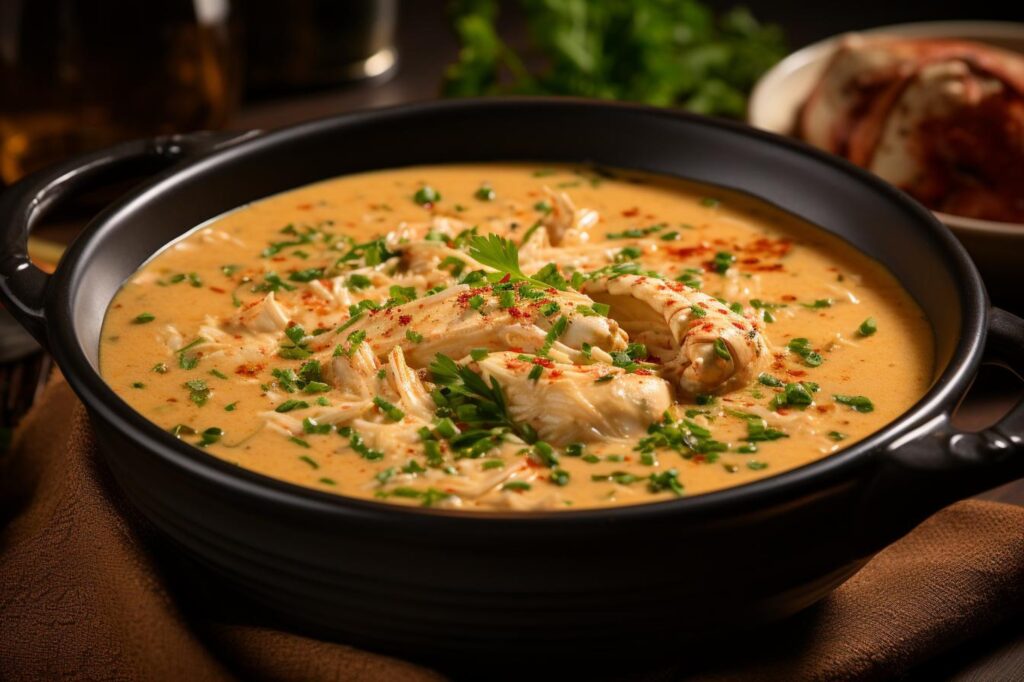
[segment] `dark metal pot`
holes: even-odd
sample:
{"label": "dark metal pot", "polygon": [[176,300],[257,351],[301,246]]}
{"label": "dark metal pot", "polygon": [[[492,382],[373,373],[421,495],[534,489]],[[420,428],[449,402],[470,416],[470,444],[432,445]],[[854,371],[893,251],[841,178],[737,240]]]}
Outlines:
{"label": "dark metal pot", "polygon": [[[977,433],[958,433],[949,418],[985,357],[997,356],[1024,371],[1024,321],[989,306],[979,275],[958,242],[929,212],[866,172],[802,144],[733,124],[659,109],[578,101],[523,99],[443,102],[344,115],[242,140],[195,136],[129,143],[30,177],[0,197],[0,295],[17,317],[50,351],[89,411],[103,456],[129,500],[186,552],[237,585],[248,597],[310,632],[410,655],[436,659],[509,650],[528,657],[609,646],[620,656],[633,645],[650,652],[653,641],[762,623],[792,614],[825,596],[880,550],[941,506],[1024,474],[1024,409],[1019,405],[993,428]],[[824,227],[888,266],[928,315],[937,340],[936,381],[928,394],[894,423],[835,455],[771,478],[714,493],[633,507],[548,513],[475,513],[401,507],[331,495],[245,471],[179,441],[135,412],[105,384],[96,368],[103,313],[122,282],[162,246],[197,224],[254,199],[342,174],[414,164],[495,160],[585,161],[685,177],[750,193]],[[26,254],[27,231],[53,203],[87,185],[130,171],[159,168],[157,176],[94,219],[51,277],[30,266]]]}

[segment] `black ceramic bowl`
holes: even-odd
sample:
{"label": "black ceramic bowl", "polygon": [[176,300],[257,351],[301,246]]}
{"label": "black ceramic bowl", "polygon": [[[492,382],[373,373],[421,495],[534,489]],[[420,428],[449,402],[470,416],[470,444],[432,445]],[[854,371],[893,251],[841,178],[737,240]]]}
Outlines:
{"label": "black ceramic bowl", "polygon": [[[608,646],[619,657],[634,643],[649,649],[653,640],[750,625],[784,617],[817,601],[855,572],[869,557],[943,504],[1024,474],[1024,410],[1018,407],[995,427],[977,434],[957,433],[948,419],[988,351],[1022,369],[1024,321],[989,307],[979,276],[955,238],[928,212],[873,176],[804,145],[732,124],[665,110],[579,101],[522,99],[446,102],[351,114],[230,142],[206,135],[132,143],[42,173],[10,189],[1,199],[0,293],[14,314],[51,352],[90,413],[104,459],[128,498],[184,551],[231,581],[253,601],[311,632],[398,652],[434,658],[515,650],[520,658]],[[329,495],[244,471],[179,441],[136,413],[105,384],[96,368],[103,313],[122,282],[158,249],[196,224],[255,199],[341,174],[414,164],[493,160],[588,161],[694,179],[753,194],[836,233],[889,267],[926,312],[937,339],[936,382],[924,398],[897,421],[844,451],[781,475],[716,493],[633,507],[548,513],[474,513],[401,507]],[[68,193],[118,174],[164,166],[156,177],[95,218],[51,277],[35,269],[26,259],[26,233],[47,207]]]}

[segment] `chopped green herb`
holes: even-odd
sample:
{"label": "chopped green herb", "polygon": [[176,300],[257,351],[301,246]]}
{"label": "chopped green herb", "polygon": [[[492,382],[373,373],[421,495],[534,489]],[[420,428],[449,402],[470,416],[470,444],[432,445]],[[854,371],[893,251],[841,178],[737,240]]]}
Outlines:
{"label": "chopped green herb", "polygon": [[781,387],[785,384],[781,380],[773,376],[766,373],[761,373],[758,377],[758,381],[763,385],[771,387]]}
{"label": "chopped green herb", "polygon": [[533,486],[529,483],[524,481],[510,481],[502,484],[501,490],[520,491],[529,491]]}
{"label": "chopped green herb", "polygon": [[427,185],[423,185],[416,192],[413,197],[414,202],[419,205],[424,206],[437,203],[442,199],[441,194],[431,186]]}
{"label": "chopped green herb", "polygon": [[874,411],[874,406],[871,400],[864,396],[855,396],[834,394],[833,399],[838,403],[851,407],[854,411],[862,413],[868,413]]}
{"label": "chopped green herb", "polygon": [[135,324],[145,324],[153,321],[157,318],[152,313],[144,312],[137,315],[132,321]]}
{"label": "chopped green herb", "polygon": [[302,400],[290,399],[283,402],[276,407],[275,411],[279,413],[284,413],[292,411],[296,409],[304,409],[309,407],[308,402]]}
{"label": "chopped green herb", "polygon": [[716,253],[712,262],[713,269],[720,274],[725,274],[737,259],[732,253],[721,251]]}
{"label": "chopped green herb", "polygon": [[483,185],[478,188],[474,194],[476,199],[487,202],[494,201],[496,197],[496,193],[493,188],[487,185]]}
{"label": "chopped green herb", "polygon": [[201,379],[192,379],[182,385],[190,390],[190,400],[198,406],[204,406],[210,396],[211,391],[205,381]]}
{"label": "chopped green herb", "polygon": [[238,402],[236,401],[225,406],[224,409],[226,411],[231,412],[235,410],[237,406]]}
{"label": "chopped green herb", "polygon": [[838,431],[829,431],[828,436],[832,441],[838,442],[846,439],[847,436],[843,433]]}
{"label": "chopped green herb", "polygon": [[210,427],[201,432],[200,436],[200,440],[197,444],[198,447],[205,447],[219,441],[223,434],[222,428],[214,427]]}
{"label": "chopped green herb", "polygon": [[392,421],[400,421],[404,418],[405,414],[403,411],[391,403],[378,396],[373,398],[373,402],[381,411],[386,416]]}
{"label": "chopped green herb", "polygon": [[822,356],[813,350],[808,339],[801,337],[791,339],[787,345],[789,350],[802,358],[805,365],[812,367],[817,367],[821,365],[823,361]]}
{"label": "chopped green herb", "polygon": [[713,346],[715,354],[720,358],[732,362],[732,356],[725,341],[720,337],[715,339]]}
{"label": "chopped green herb", "polygon": [[867,317],[858,327],[858,334],[862,337],[867,337],[877,333],[877,324],[875,318],[871,317]]}
{"label": "chopped green herb", "polygon": [[407,329],[405,334],[405,338],[412,342],[417,344],[421,343],[424,339],[422,334],[411,329]]}

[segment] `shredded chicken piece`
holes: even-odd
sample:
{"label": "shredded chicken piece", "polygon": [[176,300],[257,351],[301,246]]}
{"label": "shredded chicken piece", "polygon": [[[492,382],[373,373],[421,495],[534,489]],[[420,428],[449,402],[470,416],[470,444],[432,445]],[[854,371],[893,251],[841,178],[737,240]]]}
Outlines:
{"label": "shredded chicken piece", "polygon": [[[513,306],[503,308],[489,287],[473,288],[467,285],[456,285],[430,296],[387,309],[366,312],[358,321],[338,335],[323,334],[315,340],[325,352],[357,332],[365,332],[365,343],[377,357],[383,357],[396,345],[401,347],[409,364],[417,368],[425,367],[440,353],[458,359],[477,347],[495,350],[518,349],[522,352],[532,352],[545,345],[547,332],[561,315],[567,318],[566,329],[551,349],[565,357],[578,357],[584,343],[604,351],[620,350],[626,347],[627,337],[613,320],[596,315],[586,315],[577,311],[578,306],[590,306],[595,302],[578,292],[550,289],[538,298],[517,300]],[[558,303],[558,313],[546,317],[543,306]],[[475,295],[484,299],[484,303],[474,309],[471,300]]]}
{"label": "shredded chicken piece", "polygon": [[589,229],[599,221],[599,214],[591,209],[577,209],[574,203],[567,193],[554,191],[546,186],[544,189],[551,203],[551,210],[542,220],[551,244],[557,246],[579,244],[589,242]]}
{"label": "shredded chicken piece", "polygon": [[[546,442],[559,445],[580,441],[587,442],[635,437],[641,434],[672,405],[672,389],[666,381],[657,376],[627,372],[623,369],[602,365],[579,365],[555,363],[536,380],[529,379],[529,374],[536,365],[518,358],[517,352],[491,353],[476,364],[486,379],[494,378],[504,388],[511,414],[516,421],[530,424]],[[597,381],[605,376],[613,376],[611,380]]]}
{"label": "shredded chicken piece", "polygon": [[724,393],[744,387],[756,376],[768,355],[767,343],[755,322],[728,309],[715,298],[679,283],[634,275],[595,278],[584,284],[583,291],[596,301],[611,305],[610,315],[630,336],[631,340],[646,343],[649,352],[661,363],[660,374],[674,382],[683,393],[691,396],[702,393]]}
{"label": "shredded chicken piece", "polygon": [[225,328],[230,331],[246,331],[252,333],[266,333],[284,330],[288,325],[291,318],[291,311],[275,299],[275,294],[271,291],[264,297],[245,305],[225,322]]}

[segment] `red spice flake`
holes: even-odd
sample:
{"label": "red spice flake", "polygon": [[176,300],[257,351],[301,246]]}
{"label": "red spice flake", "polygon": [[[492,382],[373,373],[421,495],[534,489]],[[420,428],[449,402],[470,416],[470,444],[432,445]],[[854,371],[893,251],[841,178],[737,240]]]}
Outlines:
{"label": "red spice flake", "polygon": [[227,291],[219,287],[214,286],[210,286],[209,289],[214,292],[216,293],[223,294]]}
{"label": "red spice flake", "polygon": [[789,375],[795,377],[802,377],[807,375],[807,371],[800,369],[790,369],[785,372]]}
{"label": "red spice flake", "polygon": [[682,259],[691,258],[695,256],[702,255],[710,251],[711,247],[706,244],[702,244],[692,247],[670,247],[666,249],[669,254],[675,257]]}
{"label": "red spice flake", "polygon": [[535,365],[539,365],[545,368],[549,369],[554,367],[554,363],[549,359],[540,357],[536,357],[531,361]]}
{"label": "red spice flake", "polygon": [[297,211],[298,210],[310,210],[314,207],[312,203],[304,203],[296,206]]}
{"label": "red spice flake", "polygon": [[627,217],[634,217],[640,214],[640,210],[638,207],[634,207],[629,209],[621,211],[622,216]]}
{"label": "red spice flake", "polygon": [[540,468],[545,467],[543,463],[533,459],[532,457],[527,457],[526,462],[527,466],[531,468]]}
{"label": "red spice flake", "polygon": [[692,458],[691,462],[692,461],[696,463],[701,464],[706,462],[706,458],[704,455],[700,454],[695,454]]}
{"label": "red spice flake", "polygon": [[749,265],[756,264],[760,262],[760,258],[744,258],[739,261],[741,264],[745,264]]}
{"label": "red spice flake", "polygon": [[552,370],[548,375],[549,379],[556,379],[561,376],[562,376],[563,372],[562,370]]}
{"label": "red spice flake", "polygon": [[517,307],[514,306],[507,309],[508,314],[515,319],[523,319],[531,317],[528,313],[521,310]]}
{"label": "red spice flake", "polygon": [[405,326],[411,323],[413,317],[409,315],[401,315],[398,321],[400,325]]}
{"label": "red spice flake", "polygon": [[712,331],[714,328],[714,324],[711,322],[705,322],[701,325],[701,329],[704,331]]}
{"label": "red spice flake", "polygon": [[633,372],[637,375],[644,376],[648,376],[653,375],[651,371],[643,368],[639,368]]}
{"label": "red spice flake", "polygon": [[787,294],[787,295],[780,296],[783,301],[791,302],[797,300],[797,296]]}
{"label": "red spice flake", "polygon": [[747,330],[746,326],[742,323],[738,322],[732,322],[732,325],[736,328],[740,330],[745,331]]}
{"label": "red spice flake", "polygon": [[272,261],[277,262],[281,262],[285,260],[285,257],[281,256],[278,256],[271,258]]}
{"label": "red spice flake", "polygon": [[507,283],[509,282],[511,278],[511,274],[510,273],[506,273],[499,281],[499,283]]}
{"label": "red spice flake", "polygon": [[234,370],[236,374],[252,377],[257,375],[264,369],[265,365],[256,363],[245,363],[240,365]]}
{"label": "red spice flake", "polygon": [[178,402],[177,398],[171,397],[170,397],[166,399],[167,402],[174,403]]}
{"label": "red spice flake", "polygon": [[773,264],[757,265],[752,268],[753,270],[765,272],[775,272],[784,270],[784,265],[780,263],[775,263]]}

